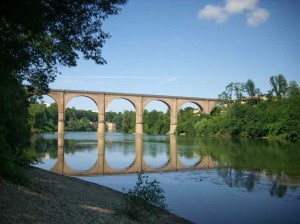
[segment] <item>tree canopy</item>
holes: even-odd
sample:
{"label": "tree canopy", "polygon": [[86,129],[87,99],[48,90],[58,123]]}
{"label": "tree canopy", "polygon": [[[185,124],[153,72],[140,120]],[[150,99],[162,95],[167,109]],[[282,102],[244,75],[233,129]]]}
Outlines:
{"label": "tree canopy", "polygon": [[[24,150],[30,141],[30,130],[28,110],[30,93],[39,94],[47,92],[49,88],[48,84],[55,80],[61,66],[75,67],[80,54],[85,59],[90,59],[101,65],[106,63],[101,51],[105,41],[111,36],[102,30],[102,23],[110,16],[118,13],[127,0],[26,0],[22,1],[14,0],[0,0],[0,106],[0,175],[16,180],[17,172],[20,164],[29,164],[24,157]],[[36,111],[40,114],[36,117],[39,125],[43,119],[41,111]],[[87,125],[87,119],[83,119]]]}
{"label": "tree canopy", "polygon": [[285,96],[288,91],[288,86],[287,82],[285,78],[282,74],[280,74],[276,76],[271,76],[270,78],[271,90],[269,91],[271,94],[275,94],[275,96],[280,97],[281,97]]}
{"label": "tree canopy", "polygon": [[260,90],[260,89],[255,87],[255,83],[250,79],[245,83],[242,83],[238,82],[234,83],[232,82],[228,84],[225,88],[225,92],[224,90],[221,94],[219,94],[218,98],[223,101],[229,101],[234,99],[233,95],[234,97],[235,95],[235,99],[240,99],[245,98],[245,94],[247,94],[248,97],[253,98],[258,96],[262,94]]}
{"label": "tree canopy", "polygon": [[[245,83],[230,83],[225,87],[225,91],[219,95],[219,106],[215,109],[213,114],[209,115],[201,114],[194,114],[187,110],[185,111],[181,110],[179,114],[179,118],[184,118],[178,121],[178,125],[176,130],[177,134],[183,133],[187,135],[208,136],[256,137],[282,138],[287,139],[300,139],[300,89],[296,81],[291,81],[288,86],[284,75],[270,76],[270,82],[271,88],[267,94],[263,95],[256,89],[253,81],[249,80]],[[249,98],[243,98],[244,93],[248,94]],[[233,94],[236,96],[236,100],[231,99]],[[268,95],[268,100],[265,100],[264,95]]]}
{"label": "tree canopy", "polygon": [[91,59],[98,64],[102,64],[106,63],[101,51],[106,39],[111,36],[102,30],[102,23],[108,16],[117,14],[120,10],[120,6],[126,3],[128,0],[62,0],[58,1],[50,0],[30,0],[26,1],[6,0],[0,1],[0,11],[1,15],[0,26],[0,32],[1,36],[0,41],[0,64],[2,76],[15,75],[29,90],[44,91],[48,89],[48,84],[54,80],[58,72],[58,66],[75,66],[81,52],[84,59]]}

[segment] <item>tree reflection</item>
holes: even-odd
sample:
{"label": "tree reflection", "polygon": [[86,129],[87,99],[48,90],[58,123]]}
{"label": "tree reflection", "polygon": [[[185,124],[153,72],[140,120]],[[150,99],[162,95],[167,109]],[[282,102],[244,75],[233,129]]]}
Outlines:
{"label": "tree reflection", "polygon": [[[229,167],[224,167],[217,170],[218,175],[223,178],[224,182],[230,187],[243,188],[250,192],[254,190],[255,188],[260,182],[264,175],[259,171],[244,171],[240,169]],[[290,175],[283,173],[273,172],[269,172],[265,174],[268,181],[271,185],[269,189],[270,195],[276,197],[283,198],[286,194],[289,189],[296,190],[299,183],[299,178],[295,177],[291,179],[291,173]]]}
{"label": "tree reflection", "polygon": [[288,187],[284,185],[282,185],[278,182],[280,181],[273,181],[273,183],[270,190],[270,194],[273,196],[276,196],[280,198],[284,197],[287,191]]}
{"label": "tree reflection", "polygon": [[[203,166],[197,166],[197,169],[212,168],[216,168],[218,174],[228,186],[243,188],[250,192],[257,188],[258,183],[266,181],[271,184],[266,188],[272,196],[280,197],[284,197],[288,189],[296,189],[300,184],[300,152],[298,143],[282,141],[277,141],[238,139],[202,138],[194,138],[173,136],[172,144],[169,137],[144,135],[140,145],[142,155],[141,158],[146,157],[159,162],[162,158],[169,162],[168,158],[172,158],[172,165],[174,169],[180,167],[180,158],[192,160],[201,161]],[[37,135],[32,139],[34,149],[42,156],[49,153],[51,158],[57,158],[57,136],[45,134],[45,135]],[[121,152],[123,156],[135,153],[136,144],[134,138],[125,139],[120,135],[116,135],[119,137],[105,140],[105,150],[108,152]],[[97,140],[80,138],[81,139],[68,139],[64,140],[66,151],[68,153],[74,153],[78,151],[89,152],[97,147]],[[186,166],[181,166],[186,169],[192,167]],[[204,159],[209,157],[209,161]]]}
{"label": "tree reflection", "polygon": [[47,138],[40,135],[33,135],[31,141],[31,147],[36,153],[39,160],[40,160],[45,157],[46,152],[50,157],[54,159],[57,158],[57,140],[55,135],[51,136],[52,135],[47,136]]}
{"label": "tree reflection", "polygon": [[248,191],[252,191],[254,188],[256,183],[259,183],[260,178],[260,174],[255,172],[256,171],[243,171],[229,167],[227,168],[222,168],[218,169],[218,175],[220,175],[224,180],[227,185],[231,187],[238,187],[247,189]]}

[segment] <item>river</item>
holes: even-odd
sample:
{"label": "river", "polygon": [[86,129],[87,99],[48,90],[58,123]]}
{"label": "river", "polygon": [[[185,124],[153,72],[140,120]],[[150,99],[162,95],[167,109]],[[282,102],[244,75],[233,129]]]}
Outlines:
{"label": "river", "polygon": [[121,191],[134,187],[137,178],[136,171],[144,171],[150,179],[155,179],[160,182],[160,186],[165,190],[166,202],[171,211],[196,223],[300,223],[300,151],[299,142],[276,141],[245,139],[196,138],[181,136],[153,135],[144,135],[140,136],[118,133],[108,133],[104,136],[99,136],[94,132],[71,132],[61,136],[51,133],[38,134],[32,137],[33,146],[42,162],[35,166],[55,172],[73,176]]}

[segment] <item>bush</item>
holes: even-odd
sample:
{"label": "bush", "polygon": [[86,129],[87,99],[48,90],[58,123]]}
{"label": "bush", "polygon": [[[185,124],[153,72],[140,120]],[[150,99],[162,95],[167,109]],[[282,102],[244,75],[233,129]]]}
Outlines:
{"label": "bush", "polygon": [[151,215],[155,210],[155,206],[162,209],[167,209],[167,205],[165,203],[165,199],[164,190],[159,186],[159,182],[155,180],[149,181],[148,177],[142,173],[137,173],[138,178],[136,184],[133,189],[129,189],[126,194],[125,204],[123,209],[125,210],[126,215],[130,218],[135,220],[139,217],[143,217],[144,211],[148,211]]}

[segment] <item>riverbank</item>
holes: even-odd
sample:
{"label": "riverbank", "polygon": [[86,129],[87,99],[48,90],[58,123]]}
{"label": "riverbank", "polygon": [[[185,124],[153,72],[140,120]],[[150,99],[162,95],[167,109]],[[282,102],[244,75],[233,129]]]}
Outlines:
{"label": "riverbank", "polygon": [[123,204],[124,194],[106,187],[95,184],[71,177],[55,174],[48,171],[36,168],[31,168],[26,171],[26,175],[31,183],[27,187],[16,185],[4,179],[0,179],[0,223],[86,223],[191,223],[167,211],[156,209],[155,215],[149,215],[148,211],[144,211],[143,218],[136,221],[130,220],[125,214],[121,212]]}

